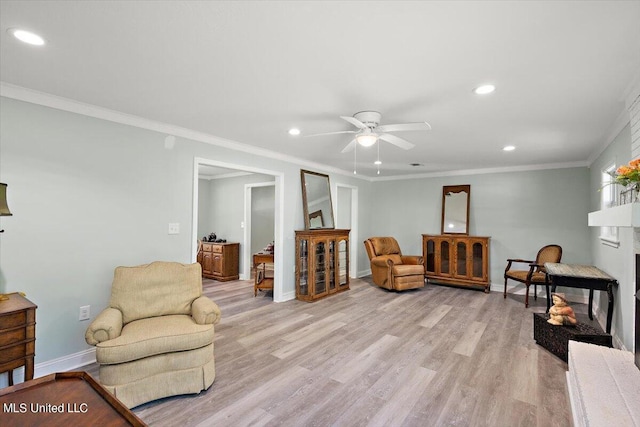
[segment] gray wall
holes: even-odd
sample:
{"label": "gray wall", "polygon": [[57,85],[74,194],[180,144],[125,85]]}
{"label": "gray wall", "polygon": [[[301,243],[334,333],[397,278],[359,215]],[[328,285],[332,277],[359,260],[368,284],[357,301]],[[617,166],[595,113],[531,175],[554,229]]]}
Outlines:
{"label": "gray wall", "polygon": [[471,184],[470,207],[470,235],[490,236],[490,279],[495,290],[503,290],[503,275],[507,258],[517,258],[534,259],[537,252],[543,245],[555,243],[563,247],[563,261],[571,263],[591,263],[591,258],[586,213],[590,202],[589,184],[589,172],[587,168],[570,168],[502,173],[491,173],[474,175],[387,181],[374,183],[376,198],[372,203],[374,235],[392,235],[397,238],[404,254],[422,255],[421,234],[440,234],[441,222],[442,186]]}
{"label": "gray wall", "polygon": [[[616,248],[605,244],[600,239],[600,227],[590,227],[590,246],[593,257],[593,263],[618,280],[619,286],[614,289],[615,308],[612,323],[612,333],[626,349],[633,350],[634,339],[633,334],[635,306],[634,301],[635,264],[633,238],[634,228],[618,227],[620,246]],[[600,198],[601,172],[613,162],[618,166],[626,164],[631,158],[631,134],[629,126],[627,125],[592,165],[590,171],[590,198],[589,211],[600,210]],[[606,314],[608,300],[606,293],[602,292],[596,294],[595,304]],[[605,318],[599,320],[604,324]]]}
{"label": "gray wall", "polygon": [[[285,296],[294,294],[294,230],[304,228],[301,197],[300,170],[313,167],[248,153],[178,137],[174,149],[164,149],[165,134],[2,97],[0,101],[0,180],[9,184],[8,200],[14,216],[2,219],[2,227],[7,231],[0,236],[0,292],[24,291],[38,306],[36,336],[36,365],[89,349],[83,338],[88,322],[78,322],[79,306],[90,305],[92,319],[108,304],[114,266],[135,265],[160,260],[191,262],[194,157],[282,173],[284,255],[282,276]],[[367,188],[370,184],[347,176],[330,174],[332,184],[339,183]],[[180,235],[168,235],[168,223],[180,223]],[[368,203],[366,190],[360,194],[361,203]]]}
{"label": "gray wall", "polygon": [[[194,157],[282,173],[284,255],[283,277],[285,293],[294,293],[294,230],[304,228],[301,197],[300,168],[327,173],[319,168],[261,156],[177,137],[174,149],[164,149],[164,134],[1,97],[0,112],[0,180],[9,184],[9,204],[15,216],[1,219],[6,232],[0,237],[0,292],[23,291],[39,306],[36,348],[36,364],[87,350],[83,335],[88,323],[77,321],[80,305],[91,305],[92,319],[108,303],[114,266],[133,265],[159,260],[191,262]],[[371,182],[330,172],[331,187],[342,184],[358,187],[358,219],[357,254],[350,254],[361,272],[369,267],[362,241],[372,235],[396,235],[405,254],[422,254],[420,233],[439,233],[442,185],[471,184],[471,234],[491,236],[491,280],[500,290],[505,260],[510,257],[532,257],[540,246],[553,242],[563,245],[566,262],[595,263],[615,275],[600,259],[586,217],[597,195],[588,168],[573,168]],[[615,320],[627,346],[629,331],[616,322],[628,321],[625,307]],[[169,222],[180,222],[181,234],[167,235]],[[232,239],[232,231],[214,230]]]}

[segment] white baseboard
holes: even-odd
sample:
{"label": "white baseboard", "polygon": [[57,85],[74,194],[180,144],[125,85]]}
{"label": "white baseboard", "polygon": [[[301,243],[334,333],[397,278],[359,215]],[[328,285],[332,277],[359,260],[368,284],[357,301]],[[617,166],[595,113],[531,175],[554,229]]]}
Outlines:
{"label": "white baseboard", "polygon": [[[53,373],[71,371],[87,365],[96,362],[95,353],[95,348],[91,348],[86,350],[41,363],[37,363],[34,368],[34,378],[41,377]],[[13,371],[14,384],[23,382],[24,376],[24,366]],[[8,386],[8,374],[3,374],[0,377],[0,388]]]}

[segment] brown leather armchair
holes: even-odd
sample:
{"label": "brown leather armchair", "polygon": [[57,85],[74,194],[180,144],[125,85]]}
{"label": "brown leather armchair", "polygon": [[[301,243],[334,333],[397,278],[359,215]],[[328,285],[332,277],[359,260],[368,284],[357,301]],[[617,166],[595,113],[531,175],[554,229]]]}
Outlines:
{"label": "brown leather armchair", "polygon": [[423,258],[420,256],[403,256],[399,246],[395,238],[391,237],[372,237],[364,241],[365,247],[370,260],[373,280],[376,285],[391,290],[404,290],[424,287],[425,280],[424,275]]}

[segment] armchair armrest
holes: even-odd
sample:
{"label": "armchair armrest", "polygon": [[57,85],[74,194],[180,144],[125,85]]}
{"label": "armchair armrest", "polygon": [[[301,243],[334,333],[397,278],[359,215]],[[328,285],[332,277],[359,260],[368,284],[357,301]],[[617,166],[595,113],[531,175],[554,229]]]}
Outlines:
{"label": "armchair armrest", "polygon": [[514,262],[525,263],[532,264],[530,263],[535,263],[535,260],[531,260],[517,259],[507,259],[508,262]]}
{"label": "armchair armrest", "polygon": [[91,345],[96,345],[101,342],[107,341],[118,337],[121,333],[123,325],[123,320],[121,311],[112,307],[108,307],[99,314],[91,323],[87,329],[85,335],[86,342]]}
{"label": "armchair armrest", "polygon": [[221,313],[220,309],[215,302],[214,302],[209,298],[203,295],[195,299],[192,304],[192,317],[197,324],[217,324],[221,317]]}
{"label": "armchair armrest", "polygon": [[371,263],[373,266],[382,267],[384,268],[388,267],[388,262],[390,262],[392,266],[393,264],[393,262],[391,260],[383,258],[376,258],[378,257],[371,259]]}
{"label": "armchair armrest", "polygon": [[401,257],[403,264],[418,265],[423,265],[423,257],[421,256],[403,256]]}

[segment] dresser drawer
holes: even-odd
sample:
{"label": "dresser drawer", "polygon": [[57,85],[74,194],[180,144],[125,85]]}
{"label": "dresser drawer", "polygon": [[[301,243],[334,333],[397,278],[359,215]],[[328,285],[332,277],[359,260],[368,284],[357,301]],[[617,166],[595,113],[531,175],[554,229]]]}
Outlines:
{"label": "dresser drawer", "polygon": [[0,364],[7,363],[16,360],[25,358],[34,355],[35,339],[31,340],[17,343],[17,344],[2,348],[0,351]]}
{"label": "dresser drawer", "polygon": [[219,245],[211,245],[212,247],[211,251],[214,253],[222,253],[223,251],[223,246]]}
{"label": "dresser drawer", "polygon": [[210,252],[212,251],[212,247],[213,245],[205,243],[203,243],[202,246],[202,251],[205,252]]}
{"label": "dresser drawer", "polygon": [[33,337],[35,333],[35,325],[31,325],[26,328],[22,327],[17,328],[10,330],[5,330],[0,336],[0,348],[23,341],[29,337]]}
{"label": "dresser drawer", "polygon": [[16,327],[26,325],[27,321],[27,311],[17,312],[0,316],[0,332],[8,329],[12,329]]}

